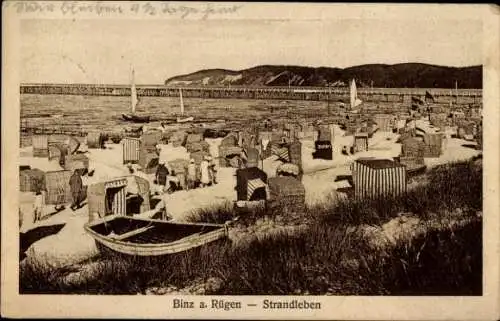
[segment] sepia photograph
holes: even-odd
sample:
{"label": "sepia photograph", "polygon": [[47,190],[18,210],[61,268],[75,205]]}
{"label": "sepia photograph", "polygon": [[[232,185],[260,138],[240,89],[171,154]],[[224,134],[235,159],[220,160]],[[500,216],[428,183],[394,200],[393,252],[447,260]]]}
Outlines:
{"label": "sepia photograph", "polygon": [[[273,311],[285,317],[327,315],[330,297],[479,298],[497,293],[498,286],[485,291],[485,265],[498,263],[498,258],[485,260],[485,216],[497,216],[489,226],[495,230],[490,246],[498,242],[498,206],[486,211],[486,186],[496,193],[498,176],[497,166],[484,173],[487,155],[498,158],[498,133],[488,139],[485,127],[498,127],[498,99],[487,100],[486,73],[493,68],[498,83],[498,65],[485,66],[495,58],[488,55],[486,18],[469,14],[465,5],[462,18],[425,16],[426,6],[398,7],[386,19],[376,5],[345,9],[332,4],[143,2],[7,1],[3,11],[17,17],[15,80],[8,88],[17,96],[18,111],[7,124],[2,107],[2,131],[12,126],[10,163],[2,157],[2,177],[8,170],[15,181],[2,182],[2,202],[5,183],[10,190],[9,221],[2,207],[2,235],[7,229],[15,244],[9,248],[9,262],[17,271],[8,279],[19,297],[47,298],[52,296],[136,298],[132,302],[163,296],[165,318],[173,310],[183,313],[235,312],[232,317],[273,316]],[[267,4],[276,7],[273,15],[244,14],[251,9],[263,13]],[[486,109],[495,110],[494,118],[487,118]],[[412,16],[414,8],[422,8],[422,14]],[[339,10],[351,10],[342,17]]]}

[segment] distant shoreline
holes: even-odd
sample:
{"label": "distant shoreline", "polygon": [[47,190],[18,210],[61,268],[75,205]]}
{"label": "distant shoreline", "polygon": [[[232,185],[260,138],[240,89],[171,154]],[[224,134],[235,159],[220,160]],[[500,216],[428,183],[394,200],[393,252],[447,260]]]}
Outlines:
{"label": "distant shoreline", "polygon": [[[279,87],[275,86],[261,87],[244,87],[240,86],[222,87],[196,86],[174,87],[165,85],[143,86],[137,85],[137,96],[148,97],[179,97],[181,88],[184,98],[218,99],[257,99],[290,100],[324,101],[337,102],[347,102],[349,98],[349,88],[305,87]],[[412,97],[424,98],[427,92],[431,93],[438,103],[448,103],[457,96],[461,102],[476,103],[482,101],[482,89],[460,89],[456,90],[437,88],[358,88],[358,94],[361,100],[368,102],[411,103]],[[20,88],[20,94],[59,95],[102,96],[131,96],[131,86],[122,85],[46,84],[22,84]]]}

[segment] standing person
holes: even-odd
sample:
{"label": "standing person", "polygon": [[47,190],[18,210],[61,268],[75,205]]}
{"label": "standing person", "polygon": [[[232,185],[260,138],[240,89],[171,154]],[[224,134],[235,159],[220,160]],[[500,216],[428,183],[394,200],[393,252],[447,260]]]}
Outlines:
{"label": "standing person", "polygon": [[23,212],[22,214],[21,209],[19,209],[19,227],[21,230],[23,223]]}
{"label": "standing person", "polygon": [[195,188],[196,176],[196,165],[194,159],[190,159],[190,162],[187,168],[187,189],[193,189]]}
{"label": "standing person", "polygon": [[270,119],[266,119],[264,122],[264,128],[267,130],[271,129],[271,121]]}
{"label": "standing person", "polygon": [[161,153],[161,147],[159,143],[155,145],[155,152],[156,152],[159,157]]}
{"label": "standing person", "polygon": [[161,162],[157,168],[155,176],[158,186],[159,185],[164,189],[167,184],[169,172],[164,162]]}
{"label": "standing person", "polygon": [[213,185],[217,184],[217,178],[216,180],[217,171],[215,167],[215,164],[212,157],[210,155],[208,158],[209,163],[209,167],[210,183]]}
{"label": "standing person", "polygon": [[209,174],[209,164],[207,158],[205,157],[202,161],[200,166],[201,174],[201,187],[209,186],[208,185],[210,181]]}
{"label": "standing person", "polygon": [[69,181],[71,192],[73,200],[71,207],[71,208],[74,212],[76,208],[77,209],[80,208],[80,202],[82,201],[81,197],[83,188],[83,182],[78,170],[75,170]]}
{"label": "standing person", "polygon": [[180,189],[180,180],[175,171],[173,169],[170,176],[169,184],[171,193],[172,192],[174,192]]}
{"label": "standing person", "polygon": [[34,211],[33,219],[33,223],[35,223],[41,219],[42,212],[43,208],[43,203],[44,203],[43,199],[43,195],[40,189],[37,189],[36,193],[33,207]]}

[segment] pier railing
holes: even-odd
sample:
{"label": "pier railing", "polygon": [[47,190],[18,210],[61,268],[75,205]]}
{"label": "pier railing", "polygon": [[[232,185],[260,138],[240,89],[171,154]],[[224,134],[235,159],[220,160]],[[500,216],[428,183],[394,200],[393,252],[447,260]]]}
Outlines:
{"label": "pier railing", "polygon": [[[185,98],[245,99],[267,99],[324,101],[339,102],[349,102],[349,88],[309,87],[252,87],[230,86],[224,87],[202,86],[178,87],[155,85],[137,85],[137,92],[139,96],[165,97],[178,97],[180,88]],[[435,102],[442,103],[479,103],[482,99],[482,89],[466,89],[456,90],[434,88],[430,89],[420,88],[358,88],[358,96],[361,100],[369,102],[388,102],[411,103],[412,96],[424,99],[427,90],[434,96]],[[130,96],[131,90],[129,86],[123,85],[62,84],[21,84],[20,89],[20,94],[45,94],[68,95],[115,96]]]}

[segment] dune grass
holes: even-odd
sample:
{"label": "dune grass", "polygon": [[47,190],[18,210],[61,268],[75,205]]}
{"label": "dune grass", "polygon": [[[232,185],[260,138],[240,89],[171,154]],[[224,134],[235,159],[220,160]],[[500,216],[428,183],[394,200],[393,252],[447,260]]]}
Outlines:
{"label": "dune grass", "polygon": [[409,243],[400,244],[392,251],[392,255],[383,268],[385,274],[384,288],[389,289],[391,293],[399,295],[482,295],[482,222],[479,218],[463,226],[442,230],[434,230],[413,240]]}
{"label": "dune grass", "polygon": [[205,208],[197,209],[187,216],[186,220],[190,222],[203,222],[217,224],[224,224],[225,222],[233,220],[237,216],[234,210],[232,203],[228,202],[221,205]]}
{"label": "dune grass", "polygon": [[[92,274],[72,283],[62,277],[69,272],[62,269],[53,270],[40,263],[24,264],[20,270],[20,293],[78,293],[101,294],[130,294],[145,293],[146,288],[172,285],[179,289],[215,277],[221,280],[222,286],[205,294],[256,295],[260,294],[277,295],[292,294],[375,295],[482,295],[482,219],[475,214],[482,209],[482,167],[470,161],[438,167],[429,172],[429,184],[417,187],[405,198],[387,200],[383,203],[361,202],[347,200],[306,209],[309,224],[306,228],[294,233],[282,231],[254,239],[246,246],[235,246],[227,241],[166,258],[142,258],[111,256],[97,262]],[[410,212],[423,220],[447,216],[457,212],[458,207],[462,217],[470,218],[467,224],[435,227],[412,239],[402,240],[382,253],[371,248],[363,235],[352,232],[352,228],[365,224],[380,226],[402,212]],[[191,220],[222,223],[236,216],[229,204],[219,208],[193,213]],[[260,209],[242,220],[245,226],[261,217],[272,214]]]}
{"label": "dune grass", "polygon": [[317,209],[324,222],[330,224],[343,223],[357,225],[361,224],[378,225],[382,224],[402,213],[410,213],[423,219],[428,219],[436,214],[441,215],[445,212],[452,212],[458,208],[472,215],[482,210],[482,167],[471,161],[446,164],[433,168],[427,174],[429,183],[418,186],[407,192],[405,197],[399,197],[390,199],[385,198],[381,200],[356,200],[352,199],[342,200],[329,207],[323,206]]}

